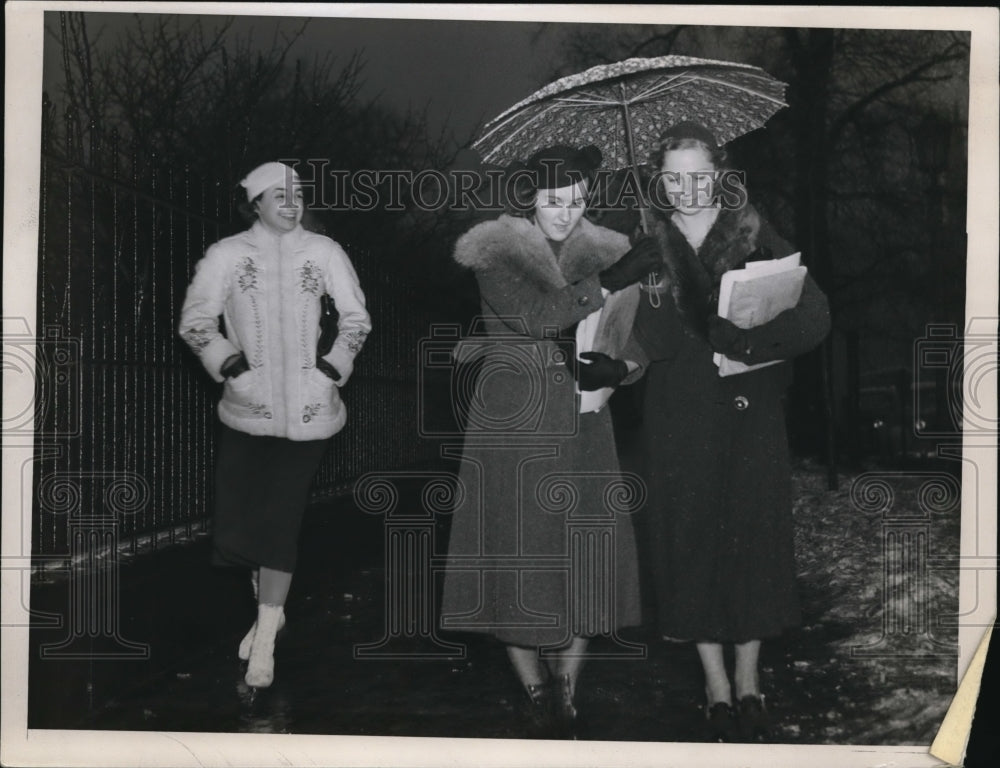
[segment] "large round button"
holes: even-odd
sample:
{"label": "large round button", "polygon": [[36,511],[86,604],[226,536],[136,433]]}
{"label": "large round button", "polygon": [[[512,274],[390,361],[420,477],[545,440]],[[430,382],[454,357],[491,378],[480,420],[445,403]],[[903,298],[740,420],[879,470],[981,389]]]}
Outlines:
{"label": "large round button", "polygon": [[588,304],[589,302],[589,296],[583,295],[585,296],[580,296],[577,301],[580,306],[584,306]]}
{"label": "large round button", "polygon": [[740,395],[734,398],[733,404],[736,410],[741,411],[746,410],[749,406],[749,402],[748,398],[742,395]]}

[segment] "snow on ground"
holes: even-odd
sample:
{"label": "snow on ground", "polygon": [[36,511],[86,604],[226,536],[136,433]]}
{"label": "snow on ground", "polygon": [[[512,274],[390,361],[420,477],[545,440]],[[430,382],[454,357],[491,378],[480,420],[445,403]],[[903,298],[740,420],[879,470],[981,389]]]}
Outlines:
{"label": "snow on ground", "polygon": [[[798,639],[805,640],[802,655],[791,664],[798,684],[806,688],[799,697],[809,701],[801,710],[810,716],[787,722],[786,740],[799,742],[801,730],[811,731],[808,743],[895,744],[931,744],[957,687],[957,613],[960,507],[957,481],[938,471],[876,471],[841,477],[838,490],[828,491],[824,467],[801,463],[794,474],[795,496],[796,547],[806,620]],[[814,633],[824,641],[810,649],[807,638]]]}

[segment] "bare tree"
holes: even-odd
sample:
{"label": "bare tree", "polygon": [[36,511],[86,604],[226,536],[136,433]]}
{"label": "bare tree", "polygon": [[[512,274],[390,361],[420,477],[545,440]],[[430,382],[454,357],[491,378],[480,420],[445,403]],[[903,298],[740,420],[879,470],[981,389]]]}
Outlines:
{"label": "bare tree", "polygon": [[[400,169],[442,166],[452,141],[444,130],[433,136],[424,110],[399,112],[364,96],[364,51],[355,51],[339,58],[330,53],[307,60],[296,56],[296,46],[310,22],[276,23],[263,41],[253,33],[236,34],[232,17],[206,21],[202,16],[137,14],[111,38],[87,27],[93,16],[62,11],[47,32],[62,49],[63,89],[46,103],[46,131],[52,147],[59,146],[70,162],[89,164],[92,154],[103,157],[112,142],[128,147],[164,175],[182,176],[188,169],[230,191],[245,172],[261,162],[280,158],[316,162],[315,169],[349,172],[365,169]],[[378,208],[366,212],[339,210],[313,217],[319,227],[333,226],[342,238],[397,253],[392,246],[403,236],[398,227],[387,226],[399,213]],[[65,124],[56,119],[60,106],[66,111]]]}
{"label": "bare tree", "polygon": [[[961,319],[964,304],[963,239],[965,164],[969,38],[965,33],[887,30],[622,26],[610,33],[590,26],[568,35],[563,45],[564,61],[553,77],[634,55],[678,54],[743,61],[761,67],[788,83],[788,108],[773,118],[766,132],[757,132],[734,142],[733,153],[748,173],[755,199],[780,230],[799,245],[812,272],[831,298],[835,327],[844,332],[892,333],[899,340],[900,365],[928,319]],[[832,341],[828,340],[819,368],[809,375],[824,393],[831,485],[836,484],[834,427],[839,418],[830,374]]]}

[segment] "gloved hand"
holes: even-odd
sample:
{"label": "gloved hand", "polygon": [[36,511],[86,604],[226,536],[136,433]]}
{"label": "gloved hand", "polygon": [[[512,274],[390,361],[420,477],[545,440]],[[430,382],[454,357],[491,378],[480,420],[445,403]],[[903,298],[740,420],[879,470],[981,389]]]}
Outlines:
{"label": "gloved hand", "polygon": [[341,379],[341,375],[333,365],[321,357],[317,357],[316,364],[316,368],[334,381],[338,381]]}
{"label": "gloved hand", "polygon": [[748,332],[740,328],[730,321],[717,315],[710,315],[707,319],[707,327],[708,339],[713,351],[720,353],[732,359],[740,360],[748,356],[750,352]]}
{"label": "gloved hand", "polygon": [[232,379],[250,370],[250,366],[243,352],[232,355],[226,359],[220,369],[220,374],[226,379]]}
{"label": "gloved hand", "polygon": [[593,391],[608,387],[616,387],[628,374],[628,366],[624,361],[615,359],[603,353],[597,352],[584,352],[579,355],[580,360],[587,361],[578,365],[578,386],[581,391]]}
{"label": "gloved hand", "polygon": [[634,283],[642,281],[648,274],[660,269],[662,261],[657,241],[651,237],[646,237],[638,240],[634,246],[617,262],[601,272],[599,277],[602,287],[612,292],[620,290]]}

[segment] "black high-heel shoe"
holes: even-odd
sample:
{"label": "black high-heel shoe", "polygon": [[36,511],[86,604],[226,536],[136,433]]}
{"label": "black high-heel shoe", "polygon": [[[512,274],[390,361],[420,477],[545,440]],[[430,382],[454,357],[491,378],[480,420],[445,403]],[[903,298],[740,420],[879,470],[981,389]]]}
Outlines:
{"label": "black high-heel shoe", "polygon": [[738,703],[738,714],[740,735],[743,741],[750,742],[764,742],[771,736],[771,725],[769,715],[764,703],[763,695],[755,695],[751,694],[741,698]]}
{"label": "black high-heel shoe", "polygon": [[548,683],[540,683],[538,684],[526,684],[524,688],[527,695],[525,710],[528,721],[528,738],[549,739],[554,737],[553,700],[551,688]]}
{"label": "black high-heel shoe", "polygon": [[710,740],[715,742],[726,743],[735,741],[738,737],[736,713],[728,702],[721,701],[706,707],[706,717]]}
{"label": "black high-heel shoe", "polygon": [[553,704],[555,719],[561,738],[576,740],[583,736],[583,722],[573,701],[573,691],[569,675],[564,674],[553,681],[555,689]]}

